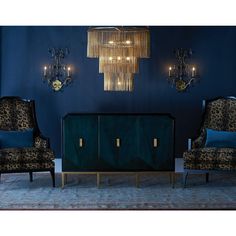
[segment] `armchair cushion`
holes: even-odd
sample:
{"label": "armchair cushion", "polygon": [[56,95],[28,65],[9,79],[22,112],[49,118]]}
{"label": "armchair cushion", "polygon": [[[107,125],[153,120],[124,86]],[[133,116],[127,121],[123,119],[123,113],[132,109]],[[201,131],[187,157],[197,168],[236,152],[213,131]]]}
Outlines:
{"label": "armchair cushion", "polygon": [[0,130],[0,148],[11,148],[28,147],[32,147],[33,145],[33,129],[29,129],[25,130],[15,131],[10,131]]}
{"label": "armchair cushion", "polygon": [[32,170],[38,170],[42,169],[42,170],[46,169],[50,169],[54,168],[54,163],[52,160],[51,162],[33,163],[8,163],[0,166],[0,172],[6,172],[4,173],[11,172],[18,172],[27,171],[25,172]]}
{"label": "armchair cushion", "polygon": [[236,148],[236,132],[226,131],[219,131],[210,129],[206,129],[207,133],[206,137],[206,142],[205,147],[219,147],[232,148]]}
{"label": "armchair cushion", "polygon": [[184,167],[185,169],[206,170],[236,170],[236,149],[232,148],[221,148],[211,147],[207,147],[205,148],[198,148],[187,151],[183,153],[184,161]]}
{"label": "armchair cushion", "polygon": [[11,148],[1,149],[0,152],[0,172],[6,172],[21,171],[25,170],[26,171],[40,169],[47,169],[54,168],[55,165],[53,159],[54,161],[54,154],[52,150],[50,149],[41,149],[33,147],[29,148]]}

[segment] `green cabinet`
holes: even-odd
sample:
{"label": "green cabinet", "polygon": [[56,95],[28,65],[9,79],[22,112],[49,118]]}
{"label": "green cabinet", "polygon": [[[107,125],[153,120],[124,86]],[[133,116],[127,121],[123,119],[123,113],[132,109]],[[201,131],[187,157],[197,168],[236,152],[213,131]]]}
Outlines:
{"label": "green cabinet", "polygon": [[63,121],[63,153],[64,151],[62,166],[62,171],[96,171],[98,166],[99,166],[98,159],[98,117],[89,115],[67,115]]}
{"label": "green cabinet", "polygon": [[138,156],[138,117],[129,115],[123,116],[125,115],[101,115],[100,118],[100,159],[105,165],[105,170],[113,171],[132,170],[136,170],[135,161]]}
{"label": "green cabinet", "polygon": [[118,172],[126,171],[130,172],[153,171],[174,171],[174,120],[170,115],[162,114],[67,114],[63,120],[63,153],[62,170],[65,172]]}
{"label": "green cabinet", "polygon": [[140,138],[140,153],[139,158],[143,161],[145,169],[146,170],[165,171],[174,170],[174,161],[173,157],[174,153],[174,121],[171,117],[167,116],[141,116],[140,119],[140,125],[139,123],[140,131],[139,130]]}

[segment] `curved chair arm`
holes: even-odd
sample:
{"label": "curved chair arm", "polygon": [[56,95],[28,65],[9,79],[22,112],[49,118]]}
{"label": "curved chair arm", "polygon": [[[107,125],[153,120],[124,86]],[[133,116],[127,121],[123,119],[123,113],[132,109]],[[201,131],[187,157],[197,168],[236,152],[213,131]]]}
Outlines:
{"label": "curved chair arm", "polygon": [[36,135],[34,142],[34,146],[37,148],[50,148],[50,145],[49,138],[45,137],[41,135],[37,136]]}
{"label": "curved chair arm", "polygon": [[193,140],[192,144],[192,148],[200,148],[204,147],[205,141],[205,133],[202,132],[199,137],[194,140]]}

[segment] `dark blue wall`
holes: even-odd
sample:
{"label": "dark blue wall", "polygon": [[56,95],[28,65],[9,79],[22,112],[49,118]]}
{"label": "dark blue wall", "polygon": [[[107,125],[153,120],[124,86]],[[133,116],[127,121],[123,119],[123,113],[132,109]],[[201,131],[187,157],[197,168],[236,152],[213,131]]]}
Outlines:
{"label": "dark blue wall", "polygon": [[[103,92],[103,75],[98,73],[98,59],[86,58],[87,38],[87,27],[36,27],[2,27],[1,54],[1,96],[15,95],[35,100],[38,122],[43,134],[51,138],[52,148],[56,151],[57,157],[61,156],[60,149],[61,117],[70,112],[158,112],[171,113],[176,119],[176,153],[179,157],[186,147],[187,138],[195,136],[200,124],[202,99],[207,99],[219,96],[235,95],[236,85],[236,27],[150,27],[151,35],[151,59],[140,59],[140,72],[135,78],[135,89],[133,93],[115,92]],[[173,50],[177,47],[191,48],[196,52],[192,60],[200,70],[201,78],[200,83],[193,87],[186,93],[179,93],[167,83],[166,78],[168,65],[173,62]],[[43,65],[50,62],[48,51],[48,47],[69,47],[71,52],[66,62],[74,66],[74,83],[61,93],[54,93],[41,79]]]}

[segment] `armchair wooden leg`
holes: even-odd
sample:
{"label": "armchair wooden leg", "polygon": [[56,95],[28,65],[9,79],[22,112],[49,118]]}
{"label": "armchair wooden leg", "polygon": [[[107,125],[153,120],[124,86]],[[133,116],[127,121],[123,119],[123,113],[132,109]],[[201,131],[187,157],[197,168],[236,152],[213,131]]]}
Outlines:
{"label": "armchair wooden leg", "polygon": [[209,173],[210,172],[206,173],[206,183],[210,182],[209,181]]}
{"label": "armchair wooden leg", "polygon": [[183,188],[187,187],[186,186],[188,174],[188,172],[184,172],[183,175]]}
{"label": "armchair wooden leg", "polygon": [[53,169],[51,170],[50,171],[51,175],[53,184],[53,187],[55,187],[55,170]]}
{"label": "armchair wooden leg", "polygon": [[29,172],[30,180],[30,182],[33,182],[33,172]]}
{"label": "armchair wooden leg", "polygon": [[175,172],[171,173],[171,180],[172,188],[175,188]]}

